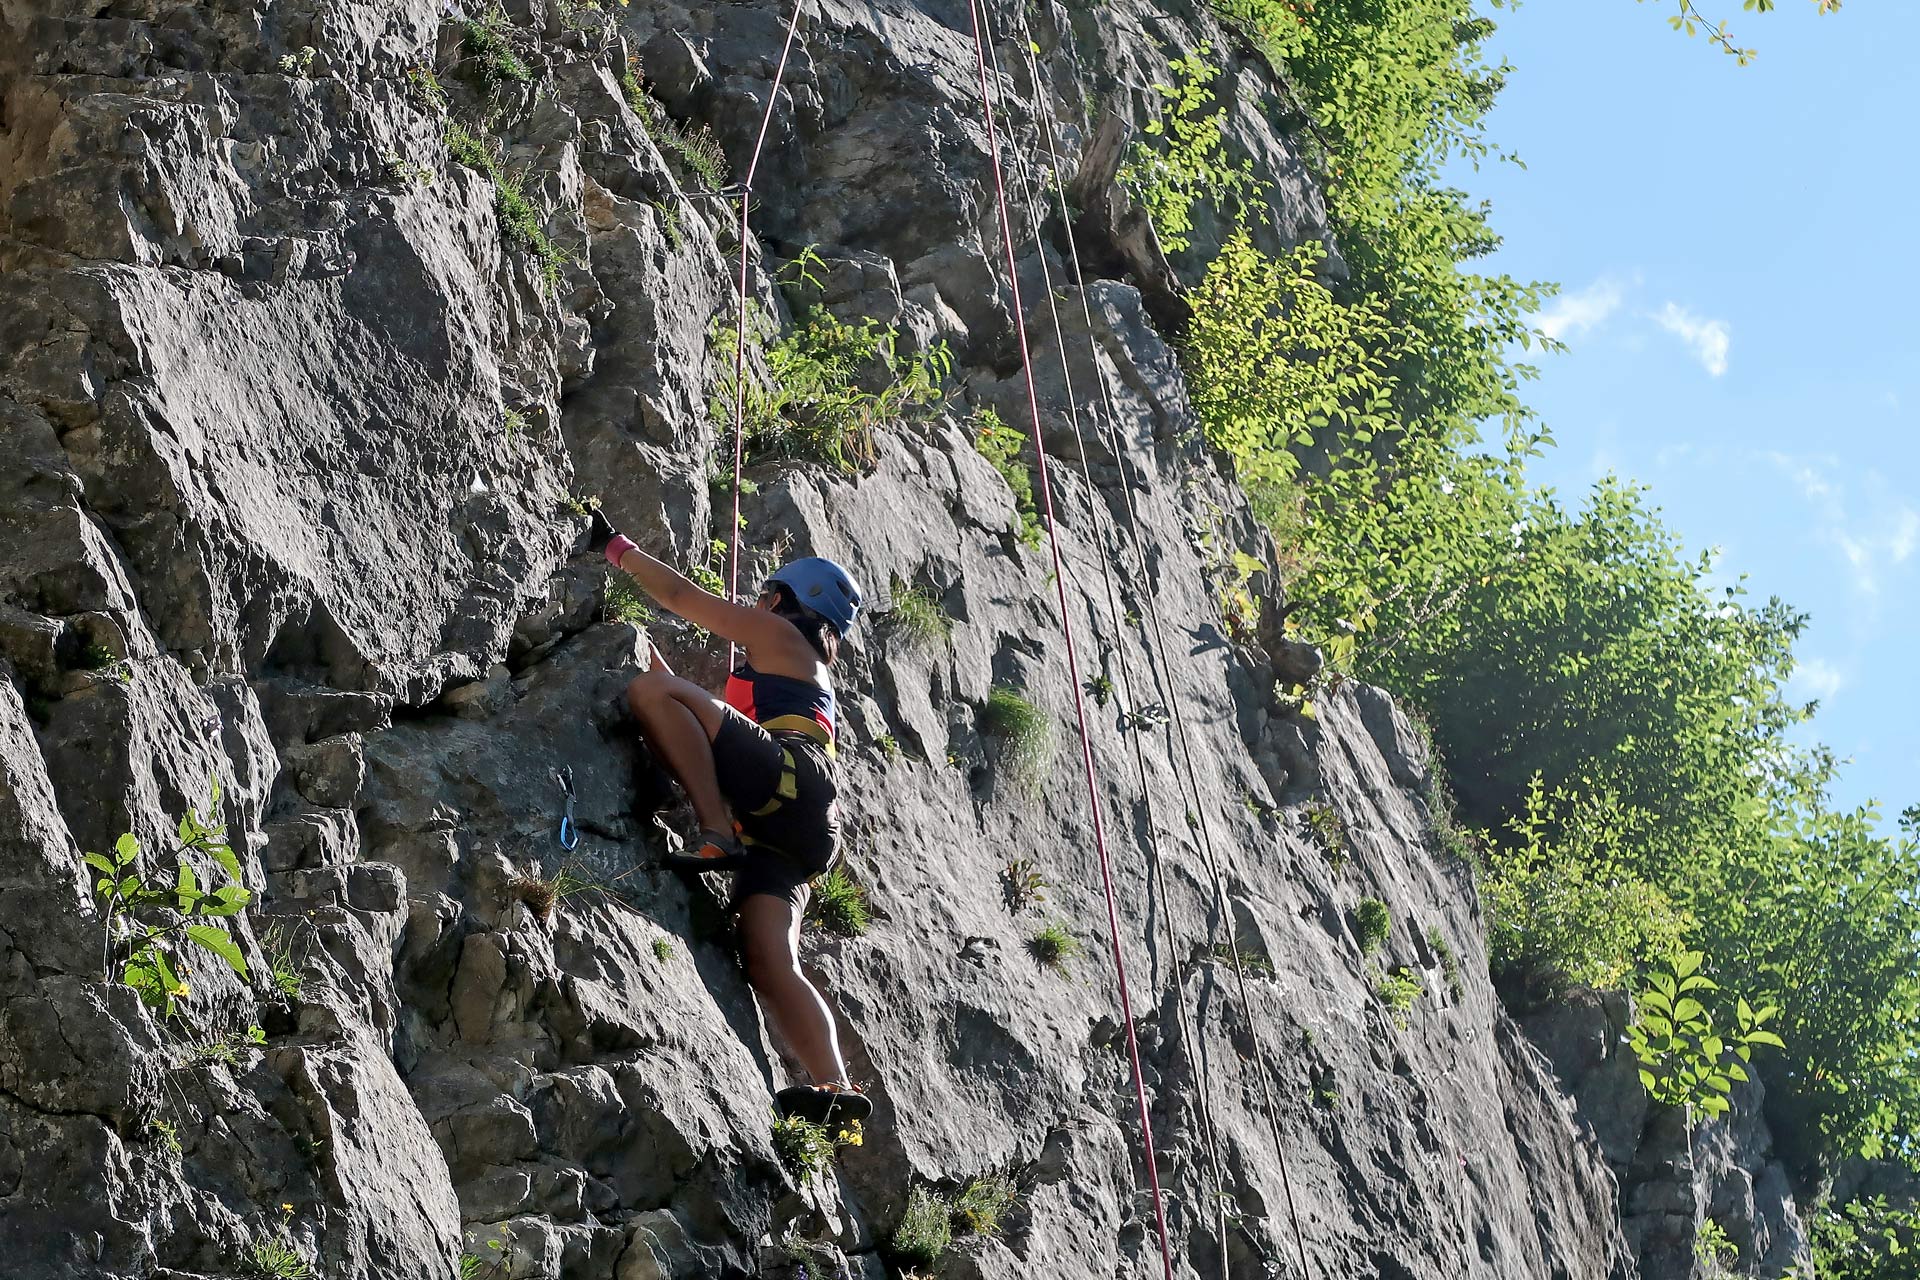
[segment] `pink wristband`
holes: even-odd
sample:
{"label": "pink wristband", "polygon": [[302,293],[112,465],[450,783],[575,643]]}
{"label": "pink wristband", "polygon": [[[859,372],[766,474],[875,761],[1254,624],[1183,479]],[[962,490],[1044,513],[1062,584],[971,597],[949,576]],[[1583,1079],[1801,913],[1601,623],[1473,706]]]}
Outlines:
{"label": "pink wristband", "polygon": [[616,533],[605,549],[606,558],[614,567],[618,568],[623,557],[629,550],[638,550],[637,545],[624,535]]}

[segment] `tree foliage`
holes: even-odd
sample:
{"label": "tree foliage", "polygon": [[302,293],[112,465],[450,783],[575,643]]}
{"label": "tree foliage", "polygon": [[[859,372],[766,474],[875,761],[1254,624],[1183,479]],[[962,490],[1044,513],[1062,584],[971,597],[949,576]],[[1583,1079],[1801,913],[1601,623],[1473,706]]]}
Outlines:
{"label": "tree foliage", "polygon": [[1468,819],[1488,833],[1494,961],[1507,989],[1537,1000],[1572,981],[1645,988],[1649,1005],[1639,1036],[1654,1091],[1713,1111],[1739,1082],[1755,1049],[1777,1079],[1768,1096],[1783,1143],[1809,1170],[1837,1152],[1879,1151],[1920,1127],[1915,1025],[1920,1023],[1920,928],[1914,831],[1883,839],[1872,811],[1830,812],[1828,761],[1794,750],[1788,736],[1810,712],[1784,696],[1804,615],[1717,580],[1711,558],[1688,555],[1638,487],[1606,480],[1573,505],[1526,482],[1526,462],[1552,441],[1517,397],[1531,369],[1510,356],[1545,341],[1527,321],[1544,290],[1470,268],[1497,244],[1484,209],[1441,180],[1444,164],[1499,157],[1481,127],[1506,71],[1480,54],[1491,27],[1466,0],[1214,0],[1216,10],[1287,74],[1298,96],[1273,112],[1301,138],[1324,183],[1342,274],[1317,244],[1274,258],[1232,222],[1257,214],[1204,84],[1216,71],[1198,56],[1176,63],[1162,155],[1134,157],[1136,193],[1167,234],[1192,248],[1212,199],[1220,246],[1188,298],[1192,317],[1179,350],[1207,439],[1227,455],[1278,545],[1289,626],[1325,648],[1331,669],[1383,682],[1427,713]]}

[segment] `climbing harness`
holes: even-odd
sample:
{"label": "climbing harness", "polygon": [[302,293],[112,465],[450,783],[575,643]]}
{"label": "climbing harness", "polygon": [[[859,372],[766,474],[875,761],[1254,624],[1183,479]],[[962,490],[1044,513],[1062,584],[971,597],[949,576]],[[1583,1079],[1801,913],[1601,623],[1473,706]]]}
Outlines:
{"label": "climbing harness", "polygon": [[1069,606],[1030,349],[1022,303],[997,132],[987,76],[986,40],[982,28],[981,0],[970,0],[969,7],[976,52],[976,63],[1014,324],[1020,354],[1054,572],[1054,580],[1078,728],[1093,838],[1101,870],[1109,928],[1109,936],[1141,1130],[1141,1137],[1165,1278],[1174,1280],[1172,1253],[1154,1149],[1151,1122],[1120,935],[1115,889],[1100,801],[1076,643]]}
{"label": "climbing harness", "polygon": [[579,836],[575,821],[576,794],[573,783],[571,766],[554,771],[554,778],[562,794],[563,807],[558,830],[558,841],[564,851],[572,851],[578,844]]}
{"label": "climbing harness", "polygon": [[[1096,425],[1104,428],[1104,442],[1119,464],[1128,542],[1142,581],[1148,581],[1148,564],[1140,532],[1129,455],[1120,447],[1114,401],[1107,371],[1099,359],[1085,278],[1061,171],[1051,116],[1039,112],[1074,279],[1079,296],[1091,363],[1095,369],[1104,413],[1094,415]],[[1144,613],[1148,624],[1150,666],[1164,704],[1172,712],[1167,727],[1170,759],[1176,742],[1215,895],[1216,913],[1221,920],[1233,920],[1206,807],[1202,802],[1195,761],[1182,705],[1162,683],[1169,651],[1155,593],[1143,592]],[[1311,1276],[1277,1110],[1263,1052],[1257,1052],[1258,1072],[1270,1133],[1276,1153],[1302,1277]],[[1228,927],[1227,940],[1243,1012],[1258,1051],[1258,1040],[1236,929]],[[1038,66],[1032,64],[1030,74],[1038,92]],[[1033,44],[1028,31],[1030,65]]]}

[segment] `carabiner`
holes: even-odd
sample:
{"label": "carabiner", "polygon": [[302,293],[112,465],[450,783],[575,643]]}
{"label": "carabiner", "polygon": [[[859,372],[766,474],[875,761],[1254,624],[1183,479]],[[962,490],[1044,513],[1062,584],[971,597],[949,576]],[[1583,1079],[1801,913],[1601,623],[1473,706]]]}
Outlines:
{"label": "carabiner", "polygon": [[563,794],[563,812],[559,823],[558,839],[563,850],[571,851],[578,845],[579,835],[574,816],[576,796],[573,785],[571,767],[554,771],[554,777]]}

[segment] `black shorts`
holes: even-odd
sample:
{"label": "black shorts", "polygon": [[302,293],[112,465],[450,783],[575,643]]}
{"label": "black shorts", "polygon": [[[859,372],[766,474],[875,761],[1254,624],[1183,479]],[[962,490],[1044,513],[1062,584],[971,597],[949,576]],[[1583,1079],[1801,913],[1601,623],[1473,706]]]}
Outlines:
{"label": "black shorts", "polygon": [[733,708],[724,707],[725,719],[711,742],[718,783],[742,829],[748,860],[736,873],[733,896],[735,906],[752,894],[771,894],[800,907],[807,882],[831,868],[838,854],[837,788],[831,762],[821,744],[801,733],[771,733]]}

